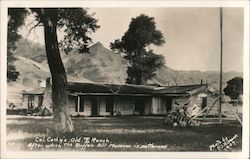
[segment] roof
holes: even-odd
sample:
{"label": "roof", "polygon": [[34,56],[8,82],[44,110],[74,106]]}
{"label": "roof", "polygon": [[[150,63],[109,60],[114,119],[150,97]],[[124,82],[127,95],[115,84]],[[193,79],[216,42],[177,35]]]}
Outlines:
{"label": "roof", "polygon": [[[143,96],[150,96],[154,95],[165,96],[183,96],[196,94],[196,93],[204,91],[207,89],[207,85],[194,85],[172,86],[159,86],[137,85],[125,85],[111,84],[89,83],[72,82],[68,82],[68,91],[69,91],[71,95],[75,95],[79,94],[86,95],[122,95]],[[45,88],[40,88],[30,91],[24,92],[21,94],[32,95],[39,95],[44,94]]]}
{"label": "roof", "polygon": [[37,89],[31,91],[27,91],[21,93],[23,94],[28,95],[39,95],[44,94],[45,88],[37,88]]}
{"label": "roof", "polygon": [[142,85],[123,85],[107,84],[87,83],[81,83],[69,82],[68,85],[68,90],[71,92],[79,92],[80,94],[91,95],[97,94],[102,95],[114,94],[121,95],[150,95],[167,95],[171,96],[180,95],[190,95],[203,91],[207,88],[207,85],[194,85],[174,86],[161,86],[161,87]]}
{"label": "roof", "polygon": [[81,83],[69,82],[68,85],[68,90],[72,92],[91,93],[109,93],[116,94],[114,93],[125,94],[152,94],[154,90],[154,88],[153,86],[135,85],[125,85],[107,84],[88,83]]}
{"label": "roof", "polygon": [[185,94],[190,95],[195,94],[199,92],[204,91],[207,89],[207,85],[205,84],[201,84],[197,85],[191,85],[175,86],[167,86],[159,88],[153,92],[156,94]]}
{"label": "roof", "polygon": [[220,91],[215,88],[214,86],[210,85],[209,85],[207,89],[207,91],[213,94],[214,95],[220,95]]}

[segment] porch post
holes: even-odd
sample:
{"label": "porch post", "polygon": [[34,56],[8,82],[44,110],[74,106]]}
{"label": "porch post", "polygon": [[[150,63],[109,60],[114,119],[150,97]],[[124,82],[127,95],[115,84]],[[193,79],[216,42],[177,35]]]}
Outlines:
{"label": "porch post", "polygon": [[78,97],[77,102],[77,113],[79,113],[80,105],[80,96],[78,94],[77,99]]}

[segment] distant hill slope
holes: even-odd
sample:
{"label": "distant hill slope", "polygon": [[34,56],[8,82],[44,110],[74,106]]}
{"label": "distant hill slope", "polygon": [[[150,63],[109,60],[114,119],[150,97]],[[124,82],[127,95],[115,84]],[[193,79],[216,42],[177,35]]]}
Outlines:
{"label": "distant hill slope", "polygon": [[[74,50],[67,55],[63,51],[61,54],[66,70],[68,76],[73,80],[81,81],[88,80],[94,82],[105,83],[109,83],[124,84],[127,76],[126,69],[127,71],[127,62],[118,54],[113,53],[112,51],[106,48],[99,42],[90,47],[90,54],[80,54]],[[206,82],[218,88],[219,82],[219,72],[213,71],[208,71],[204,72],[198,71],[180,71],[172,69],[166,66],[164,66],[156,72],[156,77],[149,81],[149,83],[157,83],[163,85],[176,85],[197,84],[201,83],[200,82],[202,78],[204,82]],[[46,64],[47,62],[45,51],[45,47],[40,44],[30,42],[26,40],[22,39],[17,43],[17,55],[27,58],[41,64]],[[225,87],[228,80],[234,77],[239,76],[243,76],[242,72],[227,72],[223,74],[223,87]],[[22,67],[21,65],[16,67]],[[34,76],[38,76],[35,73]]]}
{"label": "distant hill slope", "polygon": [[98,42],[89,48],[89,54],[80,54],[75,51],[72,52],[67,55],[63,53],[62,56],[63,61],[65,65],[67,72],[68,75],[76,73],[94,82],[109,83],[113,83],[120,84],[125,83],[127,66],[126,61],[117,54],[115,54],[111,51],[105,48],[102,44]]}
{"label": "distant hill slope", "polygon": [[[203,83],[207,83],[218,89],[219,89],[219,85],[220,75],[218,71],[208,71],[204,72],[200,71],[182,71],[174,70],[165,66],[164,66],[156,72],[156,77],[152,80],[149,82],[156,83],[163,85],[181,85],[196,84],[200,84],[201,82],[201,78],[203,81]],[[226,87],[227,83],[227,81],[237,76],[240,77],[244,76],[243,75],[241,72],[236,72],[233,71],[229,72],[224,72],[223,75],[222,86],[223,88]]]}
{"label": "distant hill slope", "polygon": [[[106,83],[113,83],[120,84],[125,83],[127,66],[126,60],[121,57],[120,55],[116,54],[111,51],[107,49],[99,42],[89,48],[90,54],[80,54],[75,50],[69,53],[68,55],[61,51],[61,56],[68,76],[73,77],[71,80],[75,81],[78,77],[77,81],[81,81],[79,77],[95,82]],[[27,58],[32,60],[38,63],[47,64],[47,59],[44,46],[40,45],[42,44],[33,43],[24,39],[17,42],[17,46],[16,55]]]}
{"label": "distant hill slope", "polygon": [[20,56],[16,56],[16,60],[17,59],[14,64],[15,64],[16,67],[20,74],[18,82],[19,83],[23,84],[24,86],[31,87],[37,87],[38,85],[38,80],[41,79],[41,80],[45,78],[50,76],[49,70],[46,64],[40,63],[28,58]]}

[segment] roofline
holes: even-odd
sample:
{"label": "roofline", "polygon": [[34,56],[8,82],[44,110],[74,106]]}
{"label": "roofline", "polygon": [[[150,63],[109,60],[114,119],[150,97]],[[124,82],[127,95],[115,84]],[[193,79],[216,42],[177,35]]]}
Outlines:
{"label": "roofline", "polygon": [[193,95],[198,93],[202,91],[207,89],[207,85],[206,84],[200,87],[187,92],[189,95]]}
{"label": "roofline", "polygon": [[32,93],[24,92],[20,94],[27,95],[40,95],[44,94],[44,92],[42,93]]}
{"label": "roofline", "polygon": [[69,95],[78,96],[78,95],[91,96],[97,96],[95,95],[102,96],[153,96],[153,94],[136,94],[122,93],[69,93]]}
{"label": "roofline", "polygon": [[208,87],[208,84],[192,84],[190,85],[171,85],[173,86],[162,85],[159,87],[184,87],[197,86],[203,86],[207,85]]}
{"label": "roofline", "polygon": [[105,86],[110,85],[123,86],[127,86],[140,87],[141,89],[141,87],[149,89],[153,89],[156,87],[154,86],[146,85],[142,85],[128,84],[118,84],[104,83],[95,83],[81,82],[68,82],[68,84],[85,84],[100,85],[104,85]]}
{"label": "roofline", "polygon": [[83,93],[76,92],[72,93],[69,93],[69,95],[74,96],[82,96],[80,95],[85,96],[153,96],[151,97],[156,96],[167,96],[165,97],[169,96],[167,97],[171,96],[174,97],[187,96],[191,96],[187,93],[173,93],[157,94],[153,93],[149,94],[139,94],[135,93],[137,94],[125,93]]}

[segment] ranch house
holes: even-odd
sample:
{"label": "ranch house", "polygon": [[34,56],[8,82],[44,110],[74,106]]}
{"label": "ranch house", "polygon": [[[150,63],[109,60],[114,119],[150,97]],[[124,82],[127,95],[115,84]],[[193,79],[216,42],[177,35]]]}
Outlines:
{"label": "ranch house", "polygon": [[[69,108],[72,116],[108,116],[131,115],[164,115],[175,106],[183,106],[187,102],[190,97],[196,99],[198,105],[203,109],[208,103],[212,102],[217,95],[212,93],[209,90],[206,84],[191,85],[177,86],[162,86],[132,85],[101,84],[97,83],[84,83],[68,82],[69,100]],[[47,103],[42,100],[46,100],[49,98],[42,98],[48,89],[44,88],[40,88],[33,91],[23,93],[23,106],[29,109],[33,109],[36,107],[41,107],[43,103]]]}
{"label": "ranch house", "polygon": [[135,85],[121,85],[107,84],[85,83],[69,83],[68,89],[70,94],[69,101],[69,105],[72,115],[93,116],[106,116],[129,115],[165,115],[175,105],[183,106],[188,100],[191,97],[195,99],[201,108],[205,108],[209,100],[213,101],[214,97],[208,90],[206,84],[193,85],[177,86],[157,86]]}

